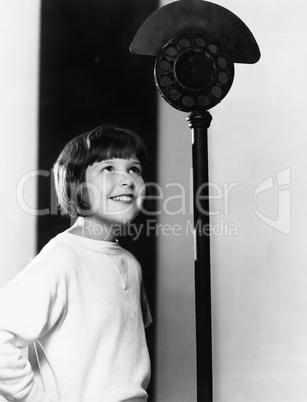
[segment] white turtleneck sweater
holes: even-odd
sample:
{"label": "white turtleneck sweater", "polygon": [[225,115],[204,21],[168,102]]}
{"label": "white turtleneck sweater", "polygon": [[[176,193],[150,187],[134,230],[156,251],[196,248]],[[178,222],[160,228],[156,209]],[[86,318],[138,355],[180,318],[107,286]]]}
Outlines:
{"label": "white turtleneck sweater", "polygon": [[[141,269],[135,258],[116,243],[88,239],[65,232],[57,236],[47,244],[37,257],[0,293],[0,393],[10,401],[37,402],[145,402],[147,398],[146,388],[150,377],[150,363],[145,336],[144,325],[149,324],[150,316],[147,303],[141,307],[142,291]],[[29,346],[29,363],[20,353],[21,349]],[[148,312],[143,321],[142,309]]]}

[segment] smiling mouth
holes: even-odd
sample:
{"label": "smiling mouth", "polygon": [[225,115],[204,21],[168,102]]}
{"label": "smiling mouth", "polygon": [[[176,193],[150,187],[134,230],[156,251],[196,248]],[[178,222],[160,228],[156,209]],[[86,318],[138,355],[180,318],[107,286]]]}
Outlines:
{"label": "smiling mouth", "polygon": [[128,204],[132,203],[135,199],[135,197],[131,194],[127,194],[129,195],[121,195],[113,197],[110,197],[111,200],[118,202],[120,202]]}

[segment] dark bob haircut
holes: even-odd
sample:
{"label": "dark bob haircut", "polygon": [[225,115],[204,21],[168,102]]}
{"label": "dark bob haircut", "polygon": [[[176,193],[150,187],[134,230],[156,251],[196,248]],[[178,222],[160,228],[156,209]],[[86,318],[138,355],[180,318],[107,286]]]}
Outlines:
{"label": "dark bob haircut", "polygon": [[59,156],[53,168],[55,186],[59,207],[62,215],[73,217],[82,216],[86,215],[86,211],[90,209],[86,201],[86,194],[82,192],[86,169],[94,163],[109,159],[117,158],[128,159],[134,156],[139,160],[142,166],[145,164],[147,153],[143,140],[134,132],[111,124],[106,124],[98,127],[91,131],[80,135],[68,142]]}

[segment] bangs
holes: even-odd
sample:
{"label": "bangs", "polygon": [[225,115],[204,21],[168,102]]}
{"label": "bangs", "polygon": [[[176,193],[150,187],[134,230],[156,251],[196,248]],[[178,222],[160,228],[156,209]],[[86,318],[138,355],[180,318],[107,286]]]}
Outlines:
{"label": "bangs", "polygon": [[109,159],[117,158],[124,159],[129,159],[134,156],[139,160],[142,166],[144,165],[146,158],[146,149],[144,144],[140,137],[137,136],[134,132],[117,127],[105,129],[105,128],[100,127],[86,135],[86,143],[89,153],[89,165],[98,162]]}

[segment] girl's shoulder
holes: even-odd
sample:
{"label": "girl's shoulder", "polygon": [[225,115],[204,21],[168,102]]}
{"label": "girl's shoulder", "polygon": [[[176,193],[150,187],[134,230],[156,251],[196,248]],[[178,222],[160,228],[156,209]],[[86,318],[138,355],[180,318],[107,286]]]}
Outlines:
{"label": "girl's shoulder", "polygon": [[25,271],[39,271],[43,274],[47,276],[56,276],[65,274],[65,272],[69,271],[71,267],[75,267],[79,262],[78,254],[73,246],[69,242],[65,242],[61,235],[56,236],[50,240],[34,258],[26,268]]}
{"label": "girl's shoulder", "polygon": [[78,263],[78,259],[74,250],[69,244],[64,243],[61,239],[56,237],[50,240],[37,255],[3,290],[3,292],[10,292],[11,289],[39,289],[37,288],[48,290],[50,294],[53,294],[60,284],[66,284],[71,276],[72,269],[74,269]]}
{"label": "girl's shoulder", "polygon": [[37,263],[43,261],[49,260],[60,263],[61,262],[66,262],[71,259],[77,258],[76,251],[72,244],[66,241],[62,233],[61,233],[50,240],[42,249],[32,261]]}

